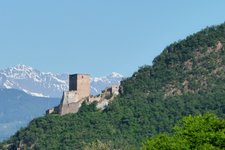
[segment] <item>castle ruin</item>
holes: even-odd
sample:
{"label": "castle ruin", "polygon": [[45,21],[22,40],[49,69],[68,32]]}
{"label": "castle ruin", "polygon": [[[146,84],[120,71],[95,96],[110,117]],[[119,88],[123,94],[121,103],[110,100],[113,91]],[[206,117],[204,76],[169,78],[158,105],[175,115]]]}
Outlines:
{"label": "castle ruin", "polygon": [[69,113],[73,113],[78,112],[80,106],[83,101],[83,99],[90,96],[90,75],[86,74],[75,74],[73,75],[69,75],[69,91],[64,91],[63,95],[59,108],[59,114],[63,115]]}
{"label": "castle ruin", "polygon": [[106,89],[99,95],[98,96],[94,96],[90,95],[90,75],[88,74],[72,74],[74,75],[69,75],[69,91],[64,91],[63,94],[61,101],[59,105],[53,108],[48,109],[46,112],[46,114],[57,113],[57,114],[64,115],[70,113],[74,113],[78,112],[81,105],[85,100],[88,104],[89,104],[96,101],[97,103],[97,108],[104,108],[107,104],[108,106],[108,102],[113,99],[115,95],[118,95],[119,87],[118,85],[113,85],[113,86]]}

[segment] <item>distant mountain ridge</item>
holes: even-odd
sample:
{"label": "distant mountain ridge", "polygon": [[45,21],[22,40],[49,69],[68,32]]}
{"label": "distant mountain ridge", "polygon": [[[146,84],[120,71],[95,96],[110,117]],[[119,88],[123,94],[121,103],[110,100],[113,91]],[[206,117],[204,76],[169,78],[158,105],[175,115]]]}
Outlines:
{"label": "distant mountain ridge", "polygon": [[53,98],[37,97],[29,95],[22,91],[14,89],[2,89],[0,88],[0,137],[0,141],[10,137],[13,134],[19,129],[26,126],[28,122],[30,122],[33,118],[41,116],[45,114],[45,110],[51,107],[57,106],[60,101],[61,100],[58,98]]}
{"label": "distant mountain ridge", "polygon": [[[58,74],[49,72],[45,73],[33,68],[29,66],[19,64],[13,67],[8,68],[6,69],[0,70],[0,86],[1,88],[12,89],[16,89],[21,90],[33,96],[44,97],[61,97],[63,91],[68,90],[68,74]],[[112,74],[106,76],[100,77],[95,77],[91,78],[91,93],[92,95],[96,95],[100,93],[105,88],[114,84],[119,84],[123,77],[121,74],[114,72],[110,73]]]}

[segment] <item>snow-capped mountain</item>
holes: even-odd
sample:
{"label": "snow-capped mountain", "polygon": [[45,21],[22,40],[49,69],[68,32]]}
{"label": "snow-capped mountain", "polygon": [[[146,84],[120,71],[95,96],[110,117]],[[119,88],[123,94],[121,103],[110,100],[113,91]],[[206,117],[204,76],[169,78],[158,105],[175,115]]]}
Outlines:
{"label": "snow-capped mountain", "polygon": [[[68,90],[68,74],[57,74],[49,72],[48,73],[42,72],[33,68],[29,66],[23,65],[16,65],[16,66],[2,70],[0,70],[0,87],[3,88],[12,89],[10,88],[21,90],[29,94],[34,96],[45,97],[61,97],[63,91]],[[102,77],[95,77],[91,78],[91,93],[92,95],[96,95],[98,94],[107,87],[108,87],[114,84],[119,84],[123,77],[121,74],[114,72],[109,75]]]}
{"label": "snow-capped mountain", "polygon": [[107,87],[110,87],[112,85],[119,85],[121,80],[122,80],[123,76],[121,74],[114,72],[111,73],[111,74],[107,76],[99,77],[91,78],[91,94],[94,95],[100,94],[102,90],[103,90]]}

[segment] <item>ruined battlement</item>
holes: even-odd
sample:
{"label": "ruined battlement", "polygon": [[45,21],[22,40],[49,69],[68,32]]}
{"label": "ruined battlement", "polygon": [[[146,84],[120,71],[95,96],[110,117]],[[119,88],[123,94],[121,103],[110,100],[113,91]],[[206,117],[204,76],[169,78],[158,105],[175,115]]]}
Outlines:
{"label": "ruined battlement", "polygon": [[97,107],[99,108],[103,108],[106,105],[108,105],[108,101],[109,101],[108,97],[112,98],[114,94],[115,95],[118,95],[119,87],[118,85],[114,85],[106,89],[98,96],[91,96],[90,93],[90,75],[88,74],[71,74],[73,75],[69,75],[69,91],[64,91],[63,94],[61,101],[59,105],[59,106],[49,109],[46,112],[46,114],[50,114],[55,112],[61,115],[64,115],[70,113],[74,113],[78,112],[81,105],[85,100],[87,103],[91,103],[95,101],[99,102],[98,103]]}

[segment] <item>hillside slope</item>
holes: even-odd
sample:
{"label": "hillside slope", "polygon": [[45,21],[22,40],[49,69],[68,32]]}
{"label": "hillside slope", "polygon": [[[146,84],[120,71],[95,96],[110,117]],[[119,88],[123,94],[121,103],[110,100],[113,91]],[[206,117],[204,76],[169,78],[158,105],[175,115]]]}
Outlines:
{"label": "hillside slope", "polygon": [[225,108],[225,47],[225,23],[217,26],[209,27],[178,42],[172,44],[165,48],[161,54],[155,59],[152,66],[143,66],[129,78],[121,82],[120,95],[102,112],[95,109],[94,104],[88,106],[84,104],[79,113],[66,115],[62,117],[55,115],[51,115],[35,119],[31,122],[27,128],[21,130],[6,142],[2,143],[3,147],[12,144],[7,148],[23,147],[27,147],[35,149],[92,149],[98,145],[103,145],[111,149],[127,149],[138,148],[143,140],[157,133],[164,131],[170,131],[172,126],[183,116],[190,114],[199,114],[207,112],[213,112],[224,118]]}

